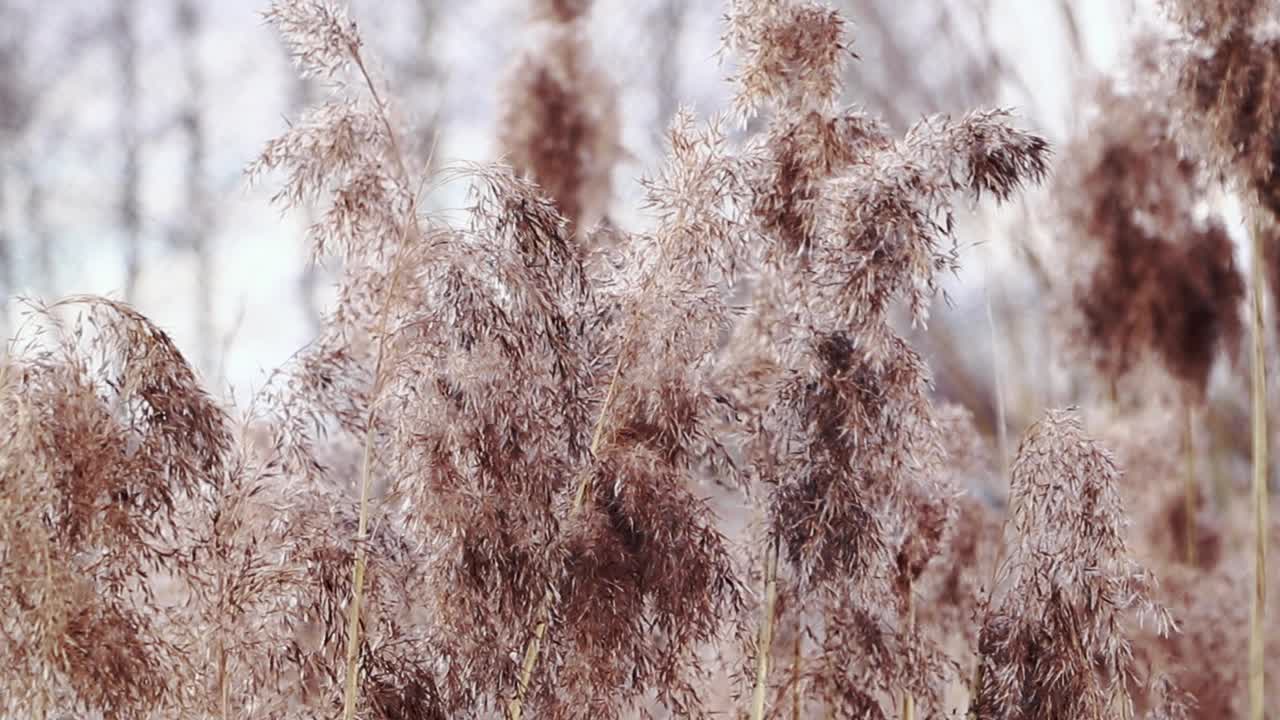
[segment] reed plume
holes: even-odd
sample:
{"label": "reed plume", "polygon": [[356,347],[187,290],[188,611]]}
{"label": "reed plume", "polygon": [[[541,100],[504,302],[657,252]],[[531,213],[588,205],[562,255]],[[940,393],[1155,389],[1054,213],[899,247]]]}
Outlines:
{"label": "reed plume", "polygon": [[1080,340],[1072,345],[1085,350],[1103,378],[1114,383],[1149,359],[1157,360],[1180,384],[1191,403],[1203,403],[1213,362],[1222,350],[1235,354],[1244,331],[1240,310],[1245,294],[1245,281],[1236,266],[1226,226],[1217,215],[1201,218],[1196,204],[1208,191],[1203,163],[1179,150],[1168,118],[1139,96],[1125,95],[1104,84],[1096,101],[1105,113],[1063,154],[1070,159],[1057,174],[1058,187],[1073,190],[1059,194],[1063,228],[1082,267],[1074,295]]}
{"label": "reed plume", "polygon": [[175,711],[197,671],[169,628],[178,617],[174,600],[157,595],[157,583],[190,589],[201,573],[191,550],[196,541],[190,522],[208,514],[222,480],[232,440],[224,412],[206,393],[169,336],[125,304],[100,298],[74,297],[49,306],[32,305],[12,355],[0,370],[0,400],[5,410],[0,433],[6,440],[0,466],[5,511],[0,522],[0,652],[9,668],[0,681],[6,714],[40,717],[66,711],[116,718],[143,718],[163,709]]}
{"label": "reed plume", "polygon": [[909,718],[917,698],[936,713],[945,676],[944,655],[917,627],[913,586],[944,543],[955,513],[955,494],[940,472],[944,456],[931,406],[926,363],[889,324],[889,309],[901,299],[916,322],[925,323],[939,272],[957,267],[952,201],[957,196],[1009,198],[1025,181],[1038,181],[1046,170],[1047,146],[1042,139],[1011,128],[1003,111],[923,119],[898,140],[882,122],[857,110],[836,110],[841,62],[848,56],[843,19],[832,9],[816,2],[765,3],[735,2],[725,43],[742,55],[735,106],[743,116],[767,109],[765,138],[755,152],[752,210],[765,249],[749,328],[740,334],[741,367],[758,374],[765,367],[770,391],[756,398],[750,455],[757,475],[770,489],[765,590],[789,596],[776,607],[766,606],[758,641],[748,644],[757,664],[752,717],[764,717],[767,704],[772,629],[780,607],[821,620],[802,631],[814,639],[822,660],[807,665],[830,716],[863,717],[899,697]]}
{"label": "reed plume", "polygon": [[1011,545],[1000,571],[998,589],[983,617],[979,646],[982,666],[973,709],[978,718],[1095,718],[1134,717],[1130,687],[1141,682],[1126,625],[1127,615],[1139,612],[1152,619],[1158,632],[1165,633],[1174,625],[1167,611],[1153,599],[1153,576],[1131,558],[1125,538],[1125,515],[1117,488],[1121,473],[1108,451],[1087,436],[1073,411],[1050,411],[1026,432],[1013,465],[1011,483]]}
{"label": "reed plume", "polygon": [[560,213],[580,232],[586,232],[607,214],[614,165],[621,155],[620,128],[616,92],[607,74],[593,61],[590,35],[586,26],[592,2],[582,0],[535,0],[532,4],[529,45],[508,70],[498,140],[504,159],[518,172],[532,179],[554,200]]}
{"label": "reed plume", "polygon": [[[1280,156],[1280,129],[1276,110],[1280,105],[1280,38],[1276,32],[1276,19],[1280,6],[1272,0],[1226,0],[1202,4],[1183,1],[1169,1],[1167,10],[1183,32],[1170,55],[1179,90],[1175,96],[1182,111],[1185,144],[1203,148],[1233,185],[1243,192],[1249,226],[1252,271],[1251,334],[1254,549],[1254,576],[1251,600],[1249,661],[1250,673],[1250,719],[1262,720],[1265,706],[1265,630],[1269,512],[1269,445],[1263,284],[1277,217],[1280,213],[1280,176],[1275,173]],[[1273,298],[1280,298],[1280,284],[1273,275],[1271,283]]]}

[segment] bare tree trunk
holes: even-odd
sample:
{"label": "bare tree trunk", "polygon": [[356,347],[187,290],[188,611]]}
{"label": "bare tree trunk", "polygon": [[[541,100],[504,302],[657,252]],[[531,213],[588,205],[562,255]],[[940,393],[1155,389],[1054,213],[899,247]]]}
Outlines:
{"label": "bare tree trunk", "polygon": [[177,0],[176,27],[182,52],[187,94],[179,114],[179,122],[187,148],[185,175],[186,183],[186,221],[182,229],[185,244],[195,256],[195,325],[197,337],[197,359],[202,370],[209,373],[215,366],[214,350],[218,345],[215,336],[213,297],[215,275],[210,244],[212,216],[210,212],[207,181],[206,142],[201,103],[203,99],[205,79],[200,61],[198,44],[201,30],[199,9],[193,0]]}
{"label": "bare tree trunk", "polygon": [[124,245],[125,269],[125,298],[127,302],[135,303],[141,266],[141,250],[140,246],[141,224],[139,195],[140,175],[139,97],[137,59],[136,0],[115,0],[113,20],[117,69],[119,74],[120,90],[119,126],[121,147],[124,154],[123,170],[121,180],[118,212]]}

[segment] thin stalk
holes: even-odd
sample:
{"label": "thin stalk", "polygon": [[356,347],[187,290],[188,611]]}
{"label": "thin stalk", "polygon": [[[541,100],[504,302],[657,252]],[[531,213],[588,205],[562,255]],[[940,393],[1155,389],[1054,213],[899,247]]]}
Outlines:
{"label": "thin stalk", "polygon": [[[369,498],[373,463],[373,440],[378,402],[381,394],[382,372],[386,354],[387,322],[390,304],[389,298],[380,308],[377,325],[378,341],[374,374],[374,388],[367,416],[361,468],[359,512],[355,561],[353,573],[352,592],[348,621],[346,643],[346,679],[343,720],[353,720],[358,693],[359,657],[359,631],[367,559],[365,546],[368,530]],[[393,297],[398,289],[400,277],[400,260],[405,242],[403,237],[392,270],[392,279],[388,298]]]}
{"label": "thin stalk", "polygon": [[[508,702],[508,713],[511,720],[520,720],[523,716],[524,704],[545,635],[554,598],[554,589],[548,587],[540,604],[538,614],[539,620],[527,645],[515,696]],[[597,455],[603,436],[604,422],[613,399],[622,367],[621,354],[615,368],[593,434],[590,450],[592,457]],[[583,473],[578,485],[570,511],[571,518],[577,514],[585,503],[593,475],[588,471]]]}
{"label": "thin stalk", "polygon": [[969,694],[969,707],[966,716],[967,720],[978,720],[977,700],[979,695],[984,677],[983,663],[981,655],[979,655],[977,665],[975,669],[973,685]]}
{"label": "thin stalk", "polygon": [[[916,617],[916,609],[912,589],[909,584],[907,590],[907,632],[909,638],[913,638],[915,629]],[[902,716],[903,720],[914,720],[915,716],[915,706],[913,694],[909,690],[904,693],[902,705]]]}
{"label": "thin stalk", "polygon": [[[364,443],[363,454],[356,554],[346,640],[346,675],[343,720],[353,720],[358,692],[359,658],[359,629],[364,580],[367,562],[364,546],[367,536],[369,486],[371,476],[374,411],[375,405],[371,404]],[[380,366],[383,355],[381,342],[377,358]]]}
{"label": "thin stalk", "polygon": [[757,671],[751,709],[751,720],[763,720],[765,713],[769,659],[772,645],[777,588],[777,571],[779,548],[778,540],[774,538],[766,554],[765,569],[765,590],[764,605],[759,634],[757,653]]}
{"label": "thin stalk", "polygon": [[220,702],[221,720],[229,720],[229,686],[227,672],[227,666],[225,644],[222,640],[219,640],[218,647],[218,653],[219,657],[218,666],[218,672],[220,692]]}
{"label": "thin stalk", "polygon": [[1001,466],[1006,476],[1009,474],[1009,452],[1007,412],[1002,380],[1002,361],[997,342],[997,332],[991,300],[989,283],[984,279],[985,310],[991,345],[992,363],[992,381],[996,406],[996,417],[998,446],[1001,462]]}
{"label": "thin stalk", "polygon": [[803,637],[801,631],[797,628],[793,649],[793,705],[792,720],[801,720],[802,696],[802,691],[800,686],[801,680],[802,663],[801,648]]}
{"label": "thin stalk", "polygon": [[[343,720],[353,720],[358,697],[360,621],[367,561],[365,545],[368,533],[369,497],[373,464],[373,441],[377,409],[384,380],[383,369],[386,359],[387,329],[391,300],[397,292],[401,278],[404,252],[411,229],[417,234],[417,192],[410,201],[408,217],[402,228],[396,253],[391,265],[391,280],[387,298],[380,307],[376,324],[378,340],[373,378],[373,388],[367,415],[361,468],[359,510],[355,560],[353,569],[352,590],[347,629]],[[354,62],[359,69],[377,108],[387,133],[391,152],[402,183],[409,188],[409,176],[395,133],[375,84],[367,70],[357,47],[349,48]]]}
{"label": "thin stalk", "polygon": [[1263,720],[1265,712],[1264,652],[1264,635],[1268,515],[1268,444],[1263,291],[1263,232],[1261,210],[1255,206],[1252,210],[1251,230],[1253,295],[1251,316],[1252,346],[1252,400],[1253,494],[1255,529],[1254,557],[1255,561],[1253,589],[1250,608],[1249,669],[1250,720]]}
{"label": "thin stalk", "polygon": [[[553,587],[548,586],[538,611],[539,620],[527,645],[515,696],[508,702],[508,715],[511,720],[521,720],[528,690],[546,632],[555,595]],[[604,434],[604,425],[614,398],[625,355],[630,345],[629,338],[622,342],[617,361],[593,433],[590,452],[593,459],[597,456]],[[569,513],[570,518],[575,517],[585,503],[591,485],[593,474],[587,470],[580,480]],[[680,209],[675,224],[680,225],[684,219],[684,208]],[[652,286],[653,278],[650,274],[644,286],[646,293]]]}
{"label": "thin stalk", "polygon": [[[997,336],[989,291],[989,283],[986,283],[986,313],[991,343],[993,379],[997,409],[998,437],[1002,471],[1006,479],[1011,478],[1010,457],[1008,447],[1006,411],[1004,401],[996,340]],[[976,699],[980,691],[983,678],[983,662],[980,654],[974,670],[974,679],[970,694],[969,710],[966,717],[977,719]],[[1001,531],[1001,542],[988,586],[994,592],[1005,550],[1004,535],[1012,508],[1006,509]],[[908,596],[910,621],[914,626],[914,604]],[[914,711],[914,707],[908,708],[904,699],[903,716],[909,718],[908,711]]]}
{"label": "thin stalk", "polygon": [[1185,405],[1184,420],[1184,433],[1186,468],[1184,488],[1185,512],[1185,556],[1187,564],[1193,567],[1196,563],[1196,530],[1197,496],[1198,491],[1195,473],[1194,426],[1193,406],[1188,401]]}
{"label": "thin stalk", "polygon": [[389,141],[391,158],[395,165],[401,180],[407,188],[409,175],[407,169],[394,128],[386,111],[386,107],[368,70],[357,45],[349,47],[354,63],[364,80],[377,109]]}
{"label": "thin stalk", "polygon": [[[988,595],[982,606],[981,615],[985,615],[989,609],[989,604],[996,590],[997,584],[1001,577],[1000,571],[1005,561],[1005,556],[1007,549],[1006,535],[1009,521],[1015,510],[1011,494],[1001,525],[1000,537],[1001,541],[997,549],[997,553],[988,585]],[[966,716],[972,720],[977,720],[977,699],[982,687],[984,676],[983,655],[978,651],[973,683],[970,694],[968,711]],[[1006,476],[1011,476],[1006,468]]]}

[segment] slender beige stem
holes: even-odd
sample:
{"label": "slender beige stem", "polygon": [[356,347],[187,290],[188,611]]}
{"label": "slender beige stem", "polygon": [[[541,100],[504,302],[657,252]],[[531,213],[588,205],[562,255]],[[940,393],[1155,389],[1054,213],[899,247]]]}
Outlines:
{"label": "slender beige stem", "polygon": [[972,687],[969,694],[969,706],[965,717],[969,720],[978,720],[978,699],[984,677],[983,661],[980,654],[974,673],[974,679]]}
{"label": "slender beige stem", "polygon": [[793,705],[792,720],[801,720],[801,712],[803,699],[801,686],[802,664],[801,650],[803,637],[801,632],[798,628],[795,635],[793,650]]}
{"label": "slender beige stem", "polygon": [[378,112],[379,117],[387,134],[391,158],[395,164],[400,179],[408,190],[409,184],[409,175],[397,137],[380,94],[364,62],[358,46],[352,46],[350,50],[354,62],[367,86]]}
{"label": "slender beige stem", "polygon": [[227,672],[227,665],[225,643],[220,640],[218,646],[219,665],[218,669],[220,692],[220,698],[221,720],[229,720],[229,686]]}
{"label": "slender beige stem", "polygon": [[[991,343],[993,383],[995,394],[997,417],[997,435],[1003,476],[1007,479],[1011,476],[1007,418],[1003,392],[1002,375],[997,343],[997,336],[988,283],[986,290],[986,312]],[[981,655],[974,670],[975,676],[971,690],[968,717],[976,719],[976,698],[981,686],[983,672]],[[995,582],[1004,551],[1004,545],[1002,541],[993,570],[989,586],[994,593]],[[914,625],[914,604],[909,594],[909,622]],[[906,707],[909,696],[904,699],[903,718],[910,717],[907,712],[914,712],[914,707]],[[1010,513],[1006,513],[1000,536],[1003,542],[1004,529]]]}
{"label": "slender beige stem", "polygon": [[1184,434],[1186,467],[1184,484],[1185,540],[1185,556],[1187,564],[1193,567],[1196,563],[1196,519],[1198,503],[1197,499],[1198,491],[1195,470],[1194,425],[1193,407],[1189,401],[1185,405],[1184,420]]}
{"label": "slender beige stem", "polygon": [[[539,620],[527,645],[515,696],[508,702],[508,713],[510,720],[521,720],[526,696],[545,636],[551,610],[554,600],[554,588],[548,587],[539,608],[538,614]],[[593,458],[597,456],[604,436],[605,421],[613,401],[623,365],[623,360],[630,346],[630,338],[626,338],[621,344],[613,374],[595,426],[589,452]],[[584,504],[591,485],[593,474],[587,470],[580,479],[569,514],[571,518],[579,512]],[[654,277],[652,273],[645,281],[642,294],[649,292],[652,288]],[[685,209],[681,206],[675,221],[676,226],[684,222]]]}
{"label": "slender beige stem", "polygon": [[1001,462],[1001,467],[1007,477],[1009,473],[1009,452],[1007,411],[1002,379],[1002,360],[997,342],[997,333],[990,295],[989,283],[984,287],[985,301],[985,309],[991,345],[992,361],[992,382],[996,407],[996,417],[998,446]]}
{"label": "slender beige stem", "polygon": [[[916,615],[916,608],[914,600],[914,594],[912,588],[908,584],[906,603],[907,601],[907,616],[906,623],[908,642],[914,642]],[[909,690],[904,692],[902,706],[902,716],[903,720],[914,720],[915,716],[915,706],[913,694]]]}
{"label": "slender beige stem", "polygon": [[757,652],[757,672],[753,694],[751,713],[751,720],[764,720],[768,682],[769,662],[773,637],[775,608],[777,591],[777,571],[779,548],[778,542],[775,538],[766,554],[765,571],[765,588],[764,605],[759,632]]}
{"label": "slender beige stem", "polygon": [[1255,559],[1254,583],[1250,608],[1249,671],[1250,720],[1263,720],[1265,712],[1264,658],[1265,654],[1264,633],[1266,583],[1266,562],[1268,519],[1268,442],[1263,293],[1264,289],[1263,270],[1264,257],[1261,209],[1254,207],[1252,211],[1251,231],[1253,296],[1251,317],[1252,333],[1252,392],[1253,496],[1255,528]]}
{"label": "slender beige stem", "polygon": [[[540,619],[535,627],[533,635],[527,646],[515,697],[509,702],[509,717],[513,720],[520,720],[523,715],[524,702],[545,634],[547,624],[545,619]],[[540,606],[539,617],[543,616],[549,611],[552,594],[548,589]]]}
{"label": "slender beige stem", "polygon": [[[367,537],[369,485],[371,477],[374,406],[371,405],[363,452],[357,543],[346,639],[346,675],[343,720],[353,720],[358,694],[359,658],[359,630],[366,564],[365,543]],[[382,355],[380,347],[379,362]]]}
{"label": "slender beige stem", "polygon": [[391,271],[391,280],[386,301],[380,307],[376,324],[378,340],[370,405],[367,413],[360,482],[359,512],[351,600],[349,611],[346,641],[346,680],[344,694],[344,720],[353,720],[358,694],[360,621],[367,561],[365,544],[368,533],[369,495],[372,477],[373,457],[373,441],[378,407],[384,382],[383,370],[386,358],[389,313],[392,299],[398,291],[401,278],[404,253],[411,227],[416,230],[416,193],[409,209],[410,220],[402,230]]}
{"label": "slender beige stem", "polygon": [[[395,257],[392,262],[390,286],[385,300],[379,309],[376,325],[378,339],[373,380],[373,387],[367,416],[361,468],[358,523],[351,595],[346,638],[346,658],[343,720],[353,720],[359,693],[359,643],[361,615],[367,559],[365,546],[368,533],[369,500],[373,463],[373,442],[378,406],[384,381],[383,370],[386,357],[388,322],[392,301],[397,293],[402,274],[401,266],[411,229],[417,236],[417,192],[411,199],[407,220],[401,231]],[[409,189],[409,175],[394,131],[374,82],[367,71],[357,48],[351,48],[352,55],[367,84],[387,133],[391,151],[397,166],[400,181]]]}
{"label": "slender beige stem", "polygon": [[[373,440],[378,402],[381,394],[383,370],[386,353],[387,324],[390,304],[390,299],[380,307],[377,325],[378,343],[374,374],[374,386],[367,417],[361,469],[359,511],[355,559],[346,640],[346,679],[344,697],[343,720],[353,720],[358,696],[359,658],[359,639],[364,582],[367,562],[365,544],[368,532],[369,498],[373,461]],[[400,276],[400,251],[393,265],[389,297],[393,297],[398,288]],[[405,244],[401,238],[401,248]]]}
{"label": "slender beige stem", "polygon": [[[989,604],[997,589],[997,584],[1001,578],[1001,569],[1004,563],[1008,546],[1006,539],[1009,522],[1015,513],[1014,496],[1010,493],[1002,522],[999,536],[1000,540],[988,583],[988,592],[987,597],[981,606],[981,615],[985,615],[989,610]],[[974,679],[970,694],[967,717],[973,720],[977,720],[977,701],[984,679],[983,655],[976,649],[977,661],[974,671]],[[1011,472],[1006,459],[1004,471],[1007,480],[1011,480]]]}
{"label": "slender beige stem", "polygon": [[[511,720],[522,720],[524,704],[545,635],[552,605],[554,601],[554,589],[548,587],[540,604],[538,614],[539,619],[532,636],[527,644],[515,696],[508,702],[508,715]],[[603,438],[603,431],[607,414],[613,400],[622,365],[622,355],[620,354],[594,429],[590,450],[592,457],[596,456]],[[570,517],[576,515],[585,503],[593,475],[588,471],[583,473],[578,485],[570,511]]]}

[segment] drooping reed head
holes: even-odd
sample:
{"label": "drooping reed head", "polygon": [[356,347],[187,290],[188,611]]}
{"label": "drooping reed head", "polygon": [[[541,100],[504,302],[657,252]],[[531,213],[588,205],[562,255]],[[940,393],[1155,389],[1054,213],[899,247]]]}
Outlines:
{"label": "drooping reed head", "polygon": [[[802,113],[778,101],[770,82],[784,83],[796,67],[826,67],[825,34],[819,40],[792,48],[789,63],[759,62],[760,90],[746,92],[751,97],[777,103],[771,131],[763,149],[753,205],[760,235],[780,251],[770,253],[759,311],[779,318],[766,324],[788,370],[778,386],[783,402],[768,413],[766,435],[773,437],[761,470],[780,484],[777,532],[806,573],[822,567],[821,532],[866,533],[868,542],[830,539],[851,560],[837,563],[841,575],[860,574],[860,565],[875,557],[876,496],[899,503],[927,485],[934,472],[929,459],[940,456],[928,399],[929,380],[924,362],[889,326],[889,308],[904,299],[916,320],[924,321],[938,270],[956,267],[953,204],[956,195],[1009,197],[1023,182],[1038,180],[1046,170],[1047,146],[1040,138],[1009,128],[1005,113],[973,113],[958,121],[928,117],[899,141],[889,137],[883,124],[854,111],[825,117],[815,109]],[[795,33],[818,32],[808,25],[815,8],[783,12],[770,22],[791,21]],[[764,46],[780,29],[741,19],[739,33],[759,32]],[[793,134],[804,127],[821,129],[816,140],[792,143]],[[915,575],[924,563],[919,559],[905,563]],[[749,38],[729,36],[735,43],[751,45]],[[847,484],[847,497],[830,493]],[[857,513],[840,521],[832,513]],[[930,531],[914,535],[915,539],[934,537]],[[908,503],[921,510],[932,505]]]}
{"label": "drooping reed head", "polygon": [[61,708],[112,718],[146,717],[158,708],[174,708],[174,695],[191,679],[191,667],[166,630],[169,607],[181,598],[157,597],[157,582],[183,586],[193,582],[199,570],[188,551],[198,530],[190,522],[207,515],[223,474],[231,440],[223,410],[209,398],[169,337],[130,307],[102,298],[77,297],[51,307],[35,306],[2,372],[0,435],[5,438],[5,452],[0,454],[0,496],[6,508],[0,521],[0,653],[9,665],[0,682],[6,712],[27,716]]}

